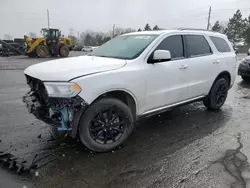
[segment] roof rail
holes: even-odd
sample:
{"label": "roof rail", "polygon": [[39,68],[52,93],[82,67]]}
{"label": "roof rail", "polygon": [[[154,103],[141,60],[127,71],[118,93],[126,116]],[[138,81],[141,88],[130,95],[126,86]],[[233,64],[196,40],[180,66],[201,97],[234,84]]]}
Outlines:
{"label": "roof rail", "polygon": [[178,30],[190,30],[203,31],[214,32],[218,33],[218,32],[210,30],[203,29],[195,28],[178,28]]}

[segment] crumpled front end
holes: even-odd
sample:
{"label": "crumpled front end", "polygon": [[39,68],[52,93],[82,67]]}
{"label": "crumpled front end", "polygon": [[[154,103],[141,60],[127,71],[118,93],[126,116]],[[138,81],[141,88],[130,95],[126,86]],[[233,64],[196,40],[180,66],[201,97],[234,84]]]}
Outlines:
{"label": "crumpled front end", "polygon": [[56,127],[60,131],[69,131],[74,138],[77,133],[77,128],[82,114],[84,110],[87,106],[87,104],[81,97],[77,96],[70,98],[63,98],[49,97],[46,90],[45,86],[41,80],[26,75],[27,83],[30,87],[31,90],[23,97],[23,102],[25,103],[29,113],[33,114],[36,118],[50,125]]}

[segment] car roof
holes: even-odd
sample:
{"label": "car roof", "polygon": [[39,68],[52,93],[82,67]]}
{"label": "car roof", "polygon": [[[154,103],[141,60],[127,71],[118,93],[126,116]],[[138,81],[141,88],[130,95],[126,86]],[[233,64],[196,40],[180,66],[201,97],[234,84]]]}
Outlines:
{"label": "car roof", "polygon": [[188,33],[186,34],[190,33],[191,35],[191,33],[196,34],[194,33],[199,34],[205,34],[209,36],[216,36],[224,38],[227,36],[218,32],[210,31],[202,29],[172,29],[170,30],[159,30],[147,31],[133,32],[125,34],[126,35],[161,35],[171,33]]}

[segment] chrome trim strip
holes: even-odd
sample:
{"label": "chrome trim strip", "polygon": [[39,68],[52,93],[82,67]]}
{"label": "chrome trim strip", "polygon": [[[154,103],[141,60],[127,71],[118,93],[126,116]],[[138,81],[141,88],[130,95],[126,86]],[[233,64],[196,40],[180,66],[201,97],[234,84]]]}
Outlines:
{"label": "chrome trim strip", "polygon": [[193,101],[206,97],[205,96],[204,94],[203,96],[201,96],[190,99],[180,102],[165,106],[151,110],[145,112],[141,115],[146,115],[151,113],[159,111],[172,107],[182,104]]}

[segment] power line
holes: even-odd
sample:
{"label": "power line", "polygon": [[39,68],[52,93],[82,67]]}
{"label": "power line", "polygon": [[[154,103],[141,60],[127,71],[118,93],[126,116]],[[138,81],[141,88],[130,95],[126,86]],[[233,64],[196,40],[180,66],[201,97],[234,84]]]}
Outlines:
{"label": "power line", "polygon": [[216,12],[227,11],[236,11],[234,10],[246,11],[250,10],[250,8],[232,8],[230,9],[216,9],[212,10],[212,12]]}

